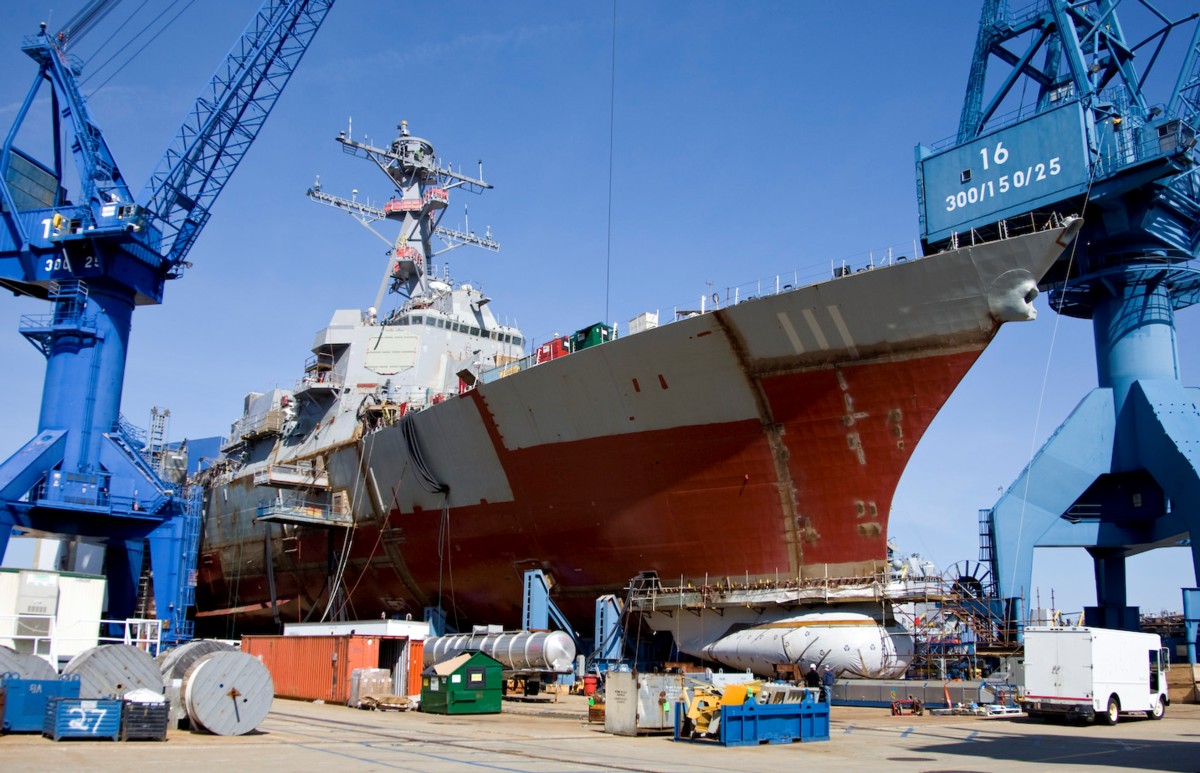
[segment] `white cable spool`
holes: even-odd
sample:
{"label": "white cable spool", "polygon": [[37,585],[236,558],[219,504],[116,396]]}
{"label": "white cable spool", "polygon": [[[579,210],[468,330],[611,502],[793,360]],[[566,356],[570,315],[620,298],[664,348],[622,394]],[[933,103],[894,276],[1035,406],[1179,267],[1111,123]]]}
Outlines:
{"label": "white cable spool", "polygon": [[182,682],[189,668],[203,656],[220,651],[235,651],[234,647],[224,642],[216,640],[194,640],[159,654],[157,660],[163,677],[165,693],[170,705],[170,721],[177,724],[188,715],[182,701]]}
{"label": "white cable spool", "polygon": [[58,679],[58,675],[53,666],[42,658],[31,653],[20,653],[6,646],[0,646],[0,674],[15,673],[23,680],[53,680]]}
{"label": "white cable spool", "polygon": [[160,654],[157,659],[164,681],[168,682],[173,679],[182,679],[190,667],[202,657],[213,652],[222,651],[235,651],[234,647],[227,643],[217,640],[194,640]]}
{"label": "white cable spool", "polygon": [[122,644],[109,644],[95,647],[81,653],[71,660],[63,670],[64,675],[77,674],[81,679],[80,698],[95,699],[111,697],[119,698],[132,689],[145,688],[159,694],[163,694],[163,679],[157,663],[148,653],[135,647]]}
{"label": "white cable spool", "polygon": [[256,657],[237,651],[220,651],[207,654],[196,661],[183,678],[182,701],[194,729],[204,730],[216,735],[241,735],[252,731],[265,719],[271,707],[274,695],[273,681],[267,668]]}

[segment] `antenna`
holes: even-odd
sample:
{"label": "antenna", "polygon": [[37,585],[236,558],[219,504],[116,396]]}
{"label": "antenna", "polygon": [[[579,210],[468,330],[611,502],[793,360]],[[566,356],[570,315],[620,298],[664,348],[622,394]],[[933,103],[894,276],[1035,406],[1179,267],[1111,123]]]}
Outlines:
{"label": "antenna", "polygon": [[[397,194],[380,208],[372,205],[368,196],[362,203],[358,199],[358,189],[352,189],[352,198],[346,199],[320,191],[319,181],[306,194],[314,201],[346,211],[392,247],[376,304],[378,308],[387,289],[413,298],[428,293],[427,276],[434,276],[428,263],[434,256],[467,245],[495,251],[501,247],[492,237],[489,229],[486,236],[480,237],[467,230],[459,231],[438,225],[448,204],[450,190],[461,187],[478,194],[493,187],[482,180],[482,160],[479,179],[467,177],[447,166],[440,166],[432,145],[425,140],[411,135],[406,120],[398,124],[398,136],[384,148],[372,146],[365,134],[362,142],[352,139],[352,119],[346,132],[339,133],[337,140],[344,152],[372,161],[388,178]],[[371,226],[377,220],[395,221],[401,226],[394,245]],[[435,252],[429,243],[432,236],[436,236],[448,246]],[[446,277],[449,283],[448,266],[444,266]],[[464,206],[464,219],[469,216]]]}

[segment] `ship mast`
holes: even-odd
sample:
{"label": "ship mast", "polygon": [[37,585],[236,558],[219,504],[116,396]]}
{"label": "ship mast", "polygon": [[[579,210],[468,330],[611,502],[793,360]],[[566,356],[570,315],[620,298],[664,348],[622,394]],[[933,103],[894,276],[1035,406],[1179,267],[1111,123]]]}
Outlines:
{"label": "ship mast", "polygon": [[[342,144],[344,152],[371,160],[392,182],[396,194],[381,209],[359,201],[356,197],[347,199],[323,192],[318,181],[306,193],[311,200],[344,210],[389,245],[389,263],[374,304],[378,309],[386,289],[413,300],[430,294],[428,275],[430,260],[434,255],[468,244],[497,252],[500,245],[492,239],[489,228],[483,236],[439,226],[448,204],[450,190],[459,187],[477,194],[494,187],[482,180],[482,161],[478,178],[471,178],[439,165],[433,146],[428,141],[410,134],[405,120],[397,128],[399,133],[386,149],[354,140],[348,130],[339,133],[337,141]],[[390,220],[399,224],[399,233],[394,241],[389,240],[371,226],[377,220]],[[448,246],[436,252],[431,247],[431,236],[436,236]]]}

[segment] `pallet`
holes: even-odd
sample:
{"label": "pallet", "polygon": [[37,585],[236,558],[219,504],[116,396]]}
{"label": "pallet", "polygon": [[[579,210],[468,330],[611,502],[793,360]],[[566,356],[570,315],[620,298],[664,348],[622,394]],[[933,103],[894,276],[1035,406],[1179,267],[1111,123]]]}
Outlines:
{"label": "pallet", "polygon": [[387,695],[369,695],[364,697],[360,700],[358,708],[366,710],[393,711],[401,711],[411,709],[411,702],[407,696]]}

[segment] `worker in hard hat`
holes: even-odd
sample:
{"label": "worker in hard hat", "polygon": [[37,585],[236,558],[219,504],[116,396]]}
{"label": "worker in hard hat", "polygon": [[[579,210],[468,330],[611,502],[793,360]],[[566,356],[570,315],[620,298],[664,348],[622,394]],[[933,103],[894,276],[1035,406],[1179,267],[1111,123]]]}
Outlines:
{"label": "worker in hard hat", "polygon": [[822,687],[822,699],[826,704],[831,703],[831,699],[832,689],[836,681],[836,676],[831,665],[824,665],[821,683]]}
{"label": "worker in hard hat", "polygon": [[807,672],[805,675],[805,686],[809,688],[815,688],[819,689],[821,685],[821,678],[816,663],[811,663]]}

